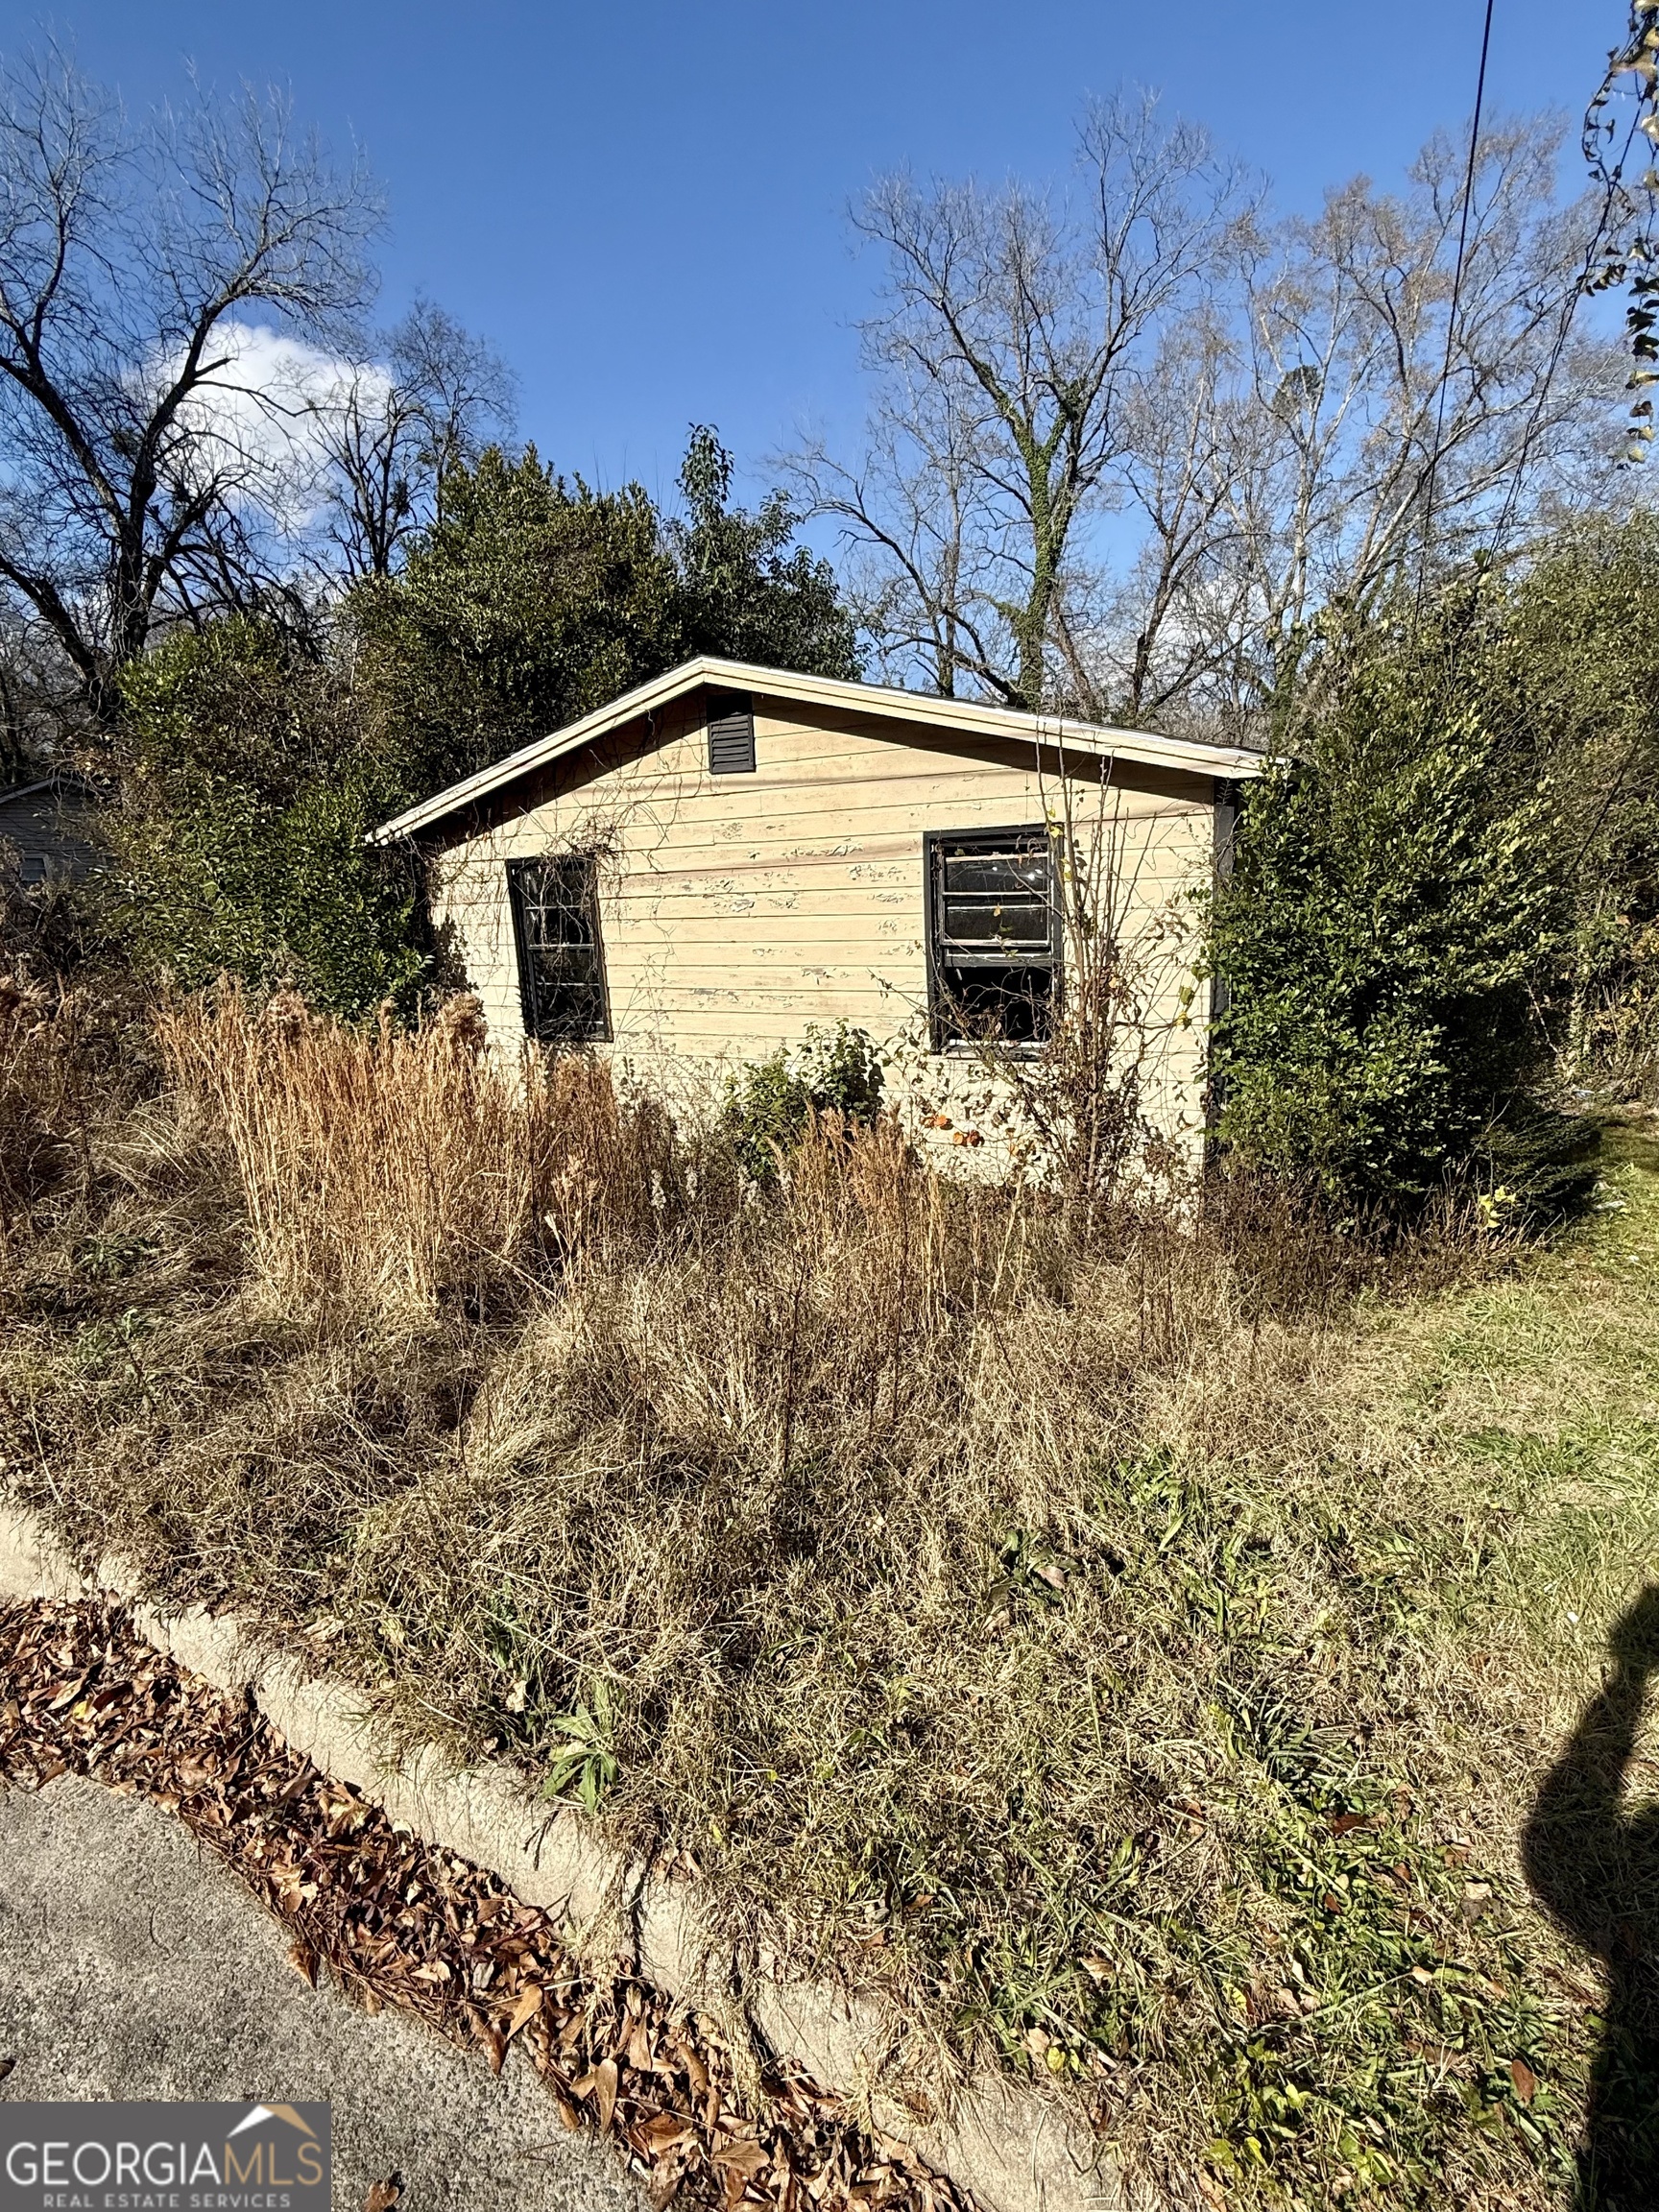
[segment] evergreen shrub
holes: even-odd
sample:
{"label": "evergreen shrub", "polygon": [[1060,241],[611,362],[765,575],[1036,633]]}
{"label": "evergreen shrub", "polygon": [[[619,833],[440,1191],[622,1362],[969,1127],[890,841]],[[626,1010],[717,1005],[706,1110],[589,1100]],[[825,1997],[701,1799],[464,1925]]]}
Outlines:
{"label": "evergreen shrub", "polygon": [[1213,901],[1211,958],[1227,990],[1214,1035],[1220,1134],[1234,1158],[1309,1189],[1341,1213],[1408,1217],[1447,1187],[1467,1183],[1505,1208],[1560,1196],[1585,1128],[1539,1102],[1551,1063],[1549,1008],[1572,930],[1555,805],[1548,781],[1516,777],[1510,746],[1458,693],[1454,665],[1387,637],[1366,641],[1327,677],[1322,706],[1297,742],[1249,790],[1235,841],[1233,868]]}

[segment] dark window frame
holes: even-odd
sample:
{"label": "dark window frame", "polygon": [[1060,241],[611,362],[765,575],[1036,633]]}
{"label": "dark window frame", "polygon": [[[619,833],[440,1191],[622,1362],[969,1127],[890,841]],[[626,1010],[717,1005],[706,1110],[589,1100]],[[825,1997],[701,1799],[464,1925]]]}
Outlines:
{"label": "dark window frame", "polygon": [[[930,1050],[939,1055],[970,1055],[989,1052],[1022,1057],[1040,1050],[1049,1034],[1064,993],[1064,953],[1058,841],[1050,825],[1027,824],[994,829],[924,832],[925,936]],[[979,853],[988,855],[1011,853],[1043,855],[1046,863],[1047,931],[1039,957],[1009,961],[1000,950],[979,950],[988,940],[952,937],[946,927],[947,859]],[[951,973],[971,976],[976,968],[987,973],[1045,970],[1050,978],[1046,996],[1047,1017],[1042,1028],[1030,1038],[974,1037],[951,1020]],[[991,896],[972,892],[967,898]]]}
{"label": "dark window frame", "polygon": [[[611,1041],[612,1033],[598,897],[596,855],[589,853],[548,855],[506,861],[506,880],[517,965],[522,1026],[526,1039],[545,1045],[572,1046]],[[550,949],[533,942],[529,925],[536,885],[540,883],[539,911],[583,916],[588,933],[586,944],[577,936],[564,941],[569,950],[590,954],[591,975],[584,982],[563,981],[547,974],[538,956]],[[571,878],[580,874],[581,883],[576,897],[549,901],[544,888],[550,876]],[[589,1001],[586,1012],[572,1019],[553,1002],[561,992],[582,991]]]}

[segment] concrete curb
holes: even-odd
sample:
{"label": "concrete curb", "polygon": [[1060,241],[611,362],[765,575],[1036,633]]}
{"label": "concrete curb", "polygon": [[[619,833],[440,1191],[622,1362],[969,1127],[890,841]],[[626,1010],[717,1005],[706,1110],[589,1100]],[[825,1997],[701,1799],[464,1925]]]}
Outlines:
{"label": "concrete curb", "polygon": [[359,1692],[261,1649],[234,1619],[195,1607],[168,1614],[144,1601],[120,1563],[106,1557],[90,1581],[72,1566],[33,1512],[0,1501],[0,1599],[73,1600],[97,1596],[129,1604],[138,1634],[229,1696],[251,1695],[273,1729],[326,1774],[356,1789],[411,1831],[488,1870],[564,1924],[576,1953],[630,1951],[646,1978],[664,1994],[742,2025],[759,2048],[804,2062],[816,2079],[855,2099],[875,2127],[908,2143],[993,2212],[1130,2212],[1131,2198],[1110,2151],[1092,2142],[1064,2110],[999,2077],[976,2078],[955,2096],[946,2116],[923,2120],[898,2097],[899,2054],[892,2017],[879,2004],[824,1983],[771,1980],[742,1987],[735,1964],[702,1935],[693,1886],[627,1863],[573,1807],[550,1815],[514,1769],[495,1763],[456,1771],[430,1750],[389,1760]]}

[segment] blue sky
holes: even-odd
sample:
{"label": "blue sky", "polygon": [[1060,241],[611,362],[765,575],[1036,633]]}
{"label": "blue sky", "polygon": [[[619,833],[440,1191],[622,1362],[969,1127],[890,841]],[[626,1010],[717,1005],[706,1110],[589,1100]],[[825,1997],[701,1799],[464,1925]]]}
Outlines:
{"label": "blue sky", "polygon": [[[280,80],[328,137],[359,139],[389,190],[393,224],[382,252],[389,315],[422,289],[494,342],[521,377],[521,429],[558,465],[609,484],[632,474],[668,494],[689,421],[714,421],[753,484],[807,419],[850,445],[863,412],[854,322],[869,301],[878,269],[854,251],[845,207],[883,170],[1042,178],[1064,170],[1078,104],[1125,81],[1151,85],[1272,178],[1282,206],[1313,206],[1324,187],[1360,170],[1391,182],[1434,126],[1463,124],[1472,103],[1483,0],[1392,0],[1371,10],[1312,0],[1242,0],[1214,12],[1122,0],[837,0],[835,7],[604,0],[599,5],[292,0],[276,7],[153,0],[58,0],[48,18],[89,73],[117,84],[135,108],[179,90],[187,60],[210,82]],[[1487,101],[1493,110],[1581,108],[1623,20],[1623,0],[1497,0]],[[43,13],[0,0],[0,47],[31,41]]]}

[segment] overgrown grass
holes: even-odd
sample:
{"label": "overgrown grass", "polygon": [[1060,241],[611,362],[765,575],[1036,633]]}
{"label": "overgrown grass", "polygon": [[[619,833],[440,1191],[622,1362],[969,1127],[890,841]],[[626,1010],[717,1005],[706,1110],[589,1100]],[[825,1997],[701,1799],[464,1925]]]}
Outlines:
{"label": "overgrown grass", "polygon": [[[774,1190],[747,1192],[718,1131],[687,1136],[576,1061],[520,1082],[477,1054],[462,1015],[417,1038],[339,1032],[283,1002],[261,1020],[233,999],[170,1010],[151,1094],[74,1108],[78,1129],[11,1207],[0,1382],[6,1479],[87,1550],[121,1549],[157,1592],[242,1603],[373,1684],[397,1729],[549,1773],[632,1844],[695,1863],[722,1925],[757,1946],[839,1969],[892,1997],[921,2098],[950,2065],[987,2055],[1080,2101],[1127,2155],[1190,2201],[1547,2204],[1565,2185],[1593,2041],[1594,1979],[1526,1896],[1517,1837],[1554,1737],[1574,1719],[1612,1617],[1645,1577],[1656,1529],[1653,1164],[1637,1145],[1607,1175],[1623,1205],[1549,1255],[1504,1256],[1444,1237],[1382,1259],[1250,1191],[1114,1218],[1080,1241],[1063,1210],[1028,1194],[946,1186],[921,1172],[892,1127],[811,1133]],[[10,1080],[49,1119],[52,1011],[36,1004]]]}

